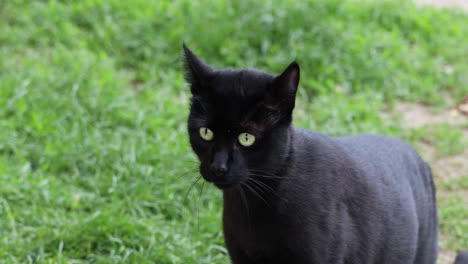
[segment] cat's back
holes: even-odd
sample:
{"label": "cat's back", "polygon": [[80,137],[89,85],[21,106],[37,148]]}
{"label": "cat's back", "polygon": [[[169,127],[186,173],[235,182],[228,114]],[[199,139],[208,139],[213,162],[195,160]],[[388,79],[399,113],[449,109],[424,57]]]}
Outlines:
{"label": "cat's back", "polygon": [[430,167],[409,144],[401,140],[378,135],[364,134],[342,137],[331,137],[318,133],[296,128],[296,149],[304,164],[314,170],[318,168],[334,170],[351,175],[347,178],[337,177],[336,181],[356,181],[375,189],[385,188],[394,189],[401,194],[407,189],[418,198],[419,194],[432,197],[434,189]]}
{"label": "cat's back", "polygon": [[[430,167],[411,146],[402,140],[378,135],[364,134],[359,135],[334,138],[352,162],[359,167],[364,175],[364,178],[377,188],[391,190],[407,200],[414,200],[417,213],[420,217],[430,217],[434,214],[435,208],[435,190]],[[390,191],[384,195],[394,195]],[[410,203],[411,201],[402,200],[403,202]]]}
{"label": "cat's back", "polygon": [[412,188],[414,192],[432,193],[434,191],[430,167],[411,146],[402,140],[379,135],[365,134],[334,138],[349,158],[367,173],[371,175],[377,182],[379,180],[384,181],[388,186],[393,184],[397,186],[409,184]]}
{"label": "cat's back", "polygon": [[342,137],[331,137],[318,133],[298,128],[295,129],[296,139],[296,149],[303,163],[313,166],[346,170],[350,173],[357,174],[352,178],[357,178],[362,181],[367,181],[370,186],[377,185],[385,185],[386,188],[399,188],[399,192],[404,191],[400,189],[410,186],[413,192],[428,194],[433,197],[434,189],[431,171],[429,166],[410,145],[403,141],[398,139],[378,135],[364,134]]}
{"label": "cat's back", "polygon": [[[437,254],[437,216],[435,202],[435,191],[430,168],[410,145],[401,140],[375,135],[360,135],[335,138],[301,129],[296,129],[296,147],[300,152],[303,162],[298,163],[299,167],[321,172],[308,175],[309,179],[321,187],[324,193],[333,193],[327,200],[344,201],[351,216],[347,218],[350,223],[359,223],[366,226],[363,230],[354,230],[358,237],[364,237],[375,239],[369,244],[378,245],[373,248],[365,248],[369,251],[381,251],[380,256],[372,261],[355,255],[350,259],[358,260],[362,263],[407,263],[408,258],[412,258],[416,261],[409,263],[433,263]],[[394,252],[384,251],[389,247],[394,247]],[[387,261],[374,262],[381,257]],[[337,222],[344,222],[338,216]],[[359,212],[356,217],[352,216],[355,212]]]}
{"label": "cat's back", "polygon": [[405,176],[401,174],[401,169],[415,169],[409,167],[416,166],[428,166],[412,147],[404,141],[397,139],[378,135],[366,134],[361,134],[352,136],[338,137],[333,137],[299,128],[295,128],[296,140],[296,145],[300,147],[302,151],[301,155],[309,157],[319,156],[334,160],[336,159],[344,163],[350,163],[369,173],[378,171],[380,174],[389,175],[396,171],[400,172],[392,176],[398,178]]}

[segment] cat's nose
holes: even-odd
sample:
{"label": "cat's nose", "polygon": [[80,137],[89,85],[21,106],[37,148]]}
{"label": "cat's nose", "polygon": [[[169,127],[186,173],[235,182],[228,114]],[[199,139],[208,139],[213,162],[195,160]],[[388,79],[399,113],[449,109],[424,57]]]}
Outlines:
{"label": "cat's nose", "polygon": [[229,154],[224,150],[225,151],[220,151],[215,154],[212,161],[210,165],[210,169],[214,176],[219,177],[224,176],[228,171],[228,166]]}
{"label": "cat's nose", "polygon": [[219,177],[222,176],[224,176],[227,172],[228,171],[227,164],[214,164],[212,163],[210,167],[212,173]]}

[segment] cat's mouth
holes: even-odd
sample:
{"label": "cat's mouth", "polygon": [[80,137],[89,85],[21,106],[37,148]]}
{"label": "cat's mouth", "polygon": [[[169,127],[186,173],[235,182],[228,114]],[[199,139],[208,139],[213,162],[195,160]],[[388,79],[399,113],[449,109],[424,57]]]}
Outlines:
{"label": "cat's mouth", "polygon": [[219,182],[213,181],[213,184],[217,187],[222,190],[225,190],[233,187],[237,185],[237,183],[229,182]]}
{"label": "cat's mouth", "polygon": [[219,189],[224,190],[229,189],[238,185],[239,183],[238,179],[234,177],[229,175],[225,175],[224,177],[217,176],[210,172],[203,171],[203,167],[200,167],[200,172],[203,177],[206,181],[211,183],[214,185]]}

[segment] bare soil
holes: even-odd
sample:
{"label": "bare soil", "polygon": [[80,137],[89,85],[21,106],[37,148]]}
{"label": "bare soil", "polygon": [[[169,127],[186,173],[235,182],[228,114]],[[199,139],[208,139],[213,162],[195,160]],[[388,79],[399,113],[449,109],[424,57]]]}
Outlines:
{"label": "bare soil", "polygon": [[421,104],[413,103],[407,103],[401,102],[396,104],[395,109],[396,113],[402,113],[402,120],[406,128],[416,128],[431,124],[444,123],[451,125],[461,125],[468,120],[466,116],[458,110],[456,108],[443,111],[437,112]]}
{"label": "bare soil", "polygon": [[468,0],[416,0],[416,3],[421,4],[431,5],[442,8],[447,7],[456,8],[460,8],[460,7],[466,10],[468,10]]}

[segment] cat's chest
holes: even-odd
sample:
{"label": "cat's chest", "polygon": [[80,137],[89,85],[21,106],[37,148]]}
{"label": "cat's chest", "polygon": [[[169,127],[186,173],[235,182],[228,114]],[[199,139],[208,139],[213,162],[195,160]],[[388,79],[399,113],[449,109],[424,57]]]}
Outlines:
{"label": "cat's chest", "polygon": [[254,259],[276,255],[278,249],[284,248],[284,243],[286,243],[287,234],[285,234],[289,228],[287,222],[281,214],[276,211],[263,208],[265,209],[250,209],[250,213],[225,210],[223,217],[223,222],[225,233],[225,239],[230,240],[239,245],[245,252],[248,255]]}
{"label": "cat's chest", "polygon": [[232,240],[241,247],[244,252],[252,259],[256,259],[274,255],[276,249],[280,247],[280,240],[277,238],[281,236],[281,231],[278,224],[259,220],[260,219],[250,219],[250,221],[240,222],[229,221],[235,219],[233,218],[224,221],[224,227],[231,230],[230,234],[225,234],[225,239]]}

